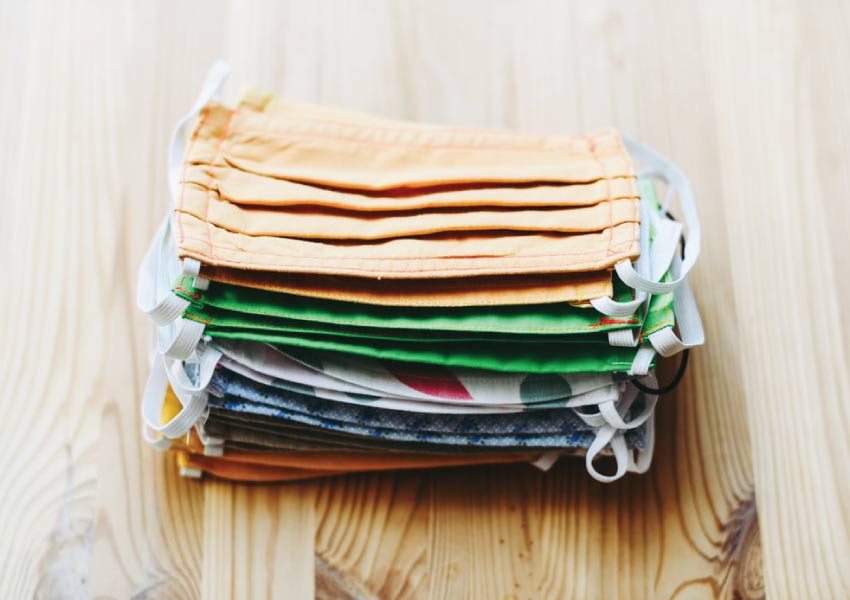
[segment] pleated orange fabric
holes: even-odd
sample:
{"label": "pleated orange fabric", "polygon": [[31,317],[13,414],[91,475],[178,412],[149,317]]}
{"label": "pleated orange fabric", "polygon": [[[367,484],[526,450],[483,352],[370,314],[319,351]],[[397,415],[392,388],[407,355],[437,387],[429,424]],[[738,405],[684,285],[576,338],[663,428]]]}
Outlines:
{"label": "pleated orange fabric", "polygon": [[[619,261],[639,255],[639,200],[632,163],[616,131],[607,130],[586,136],[556,136],[450,128],[384,119],[352,111],[285,102],[263,92],[249,91],[235,110],[212,101],[203,109],[185,157],[183,183],[176,209],[178,256],[199,259],[205,278],[311,296],[400,305],[496,305],[511,297],[513,302],[579,302],[611,294],[610,269]],[[405,285],[391,292],[393,285],[364,286],[351,280],[359,278],[369,281],[404,280]],[[471,278],[487,287],[434,284],[438,280]],[[540,279],[557,273],[558,280]],[[344,278],[343,288],[331,287]]]}

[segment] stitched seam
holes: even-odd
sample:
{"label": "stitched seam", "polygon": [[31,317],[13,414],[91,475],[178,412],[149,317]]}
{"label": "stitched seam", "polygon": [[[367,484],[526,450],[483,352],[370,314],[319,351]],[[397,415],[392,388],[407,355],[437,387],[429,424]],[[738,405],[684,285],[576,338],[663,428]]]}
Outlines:
{"label": "stitched seam", "polygon": [[[500,334],[521,335],[529,332],[523,330],[516,333],[511,331],[463,330],[439,330],[442,335],[434,338],[426,337],[414,340],[402,336],[401,332],[407,332],[411,330],[401,330],[397,333],[370,335],[366,332],[346,331],[338,328],[346,323],[323,323],[324,328],[310,329],[309,324],[273,325],[252,323],[236,318],[224,318],[213,316],[202,316],[207,313],[202,312],[198,314],[190,314],[193,318],[212,326],[232,330],[271,332],[286,334],[309,335],[314,334],[362,340],[372,340],[407,343],[414,341],[433,344],[438,343],[468,342],[481,343],[523,343],[489,334]],[[532,343],[555,344],[586,344],[587,340],[563,339],[541,339]],[[562,335],[569,335],[571,339],[576,335],[603,333],[608,330],[593,330],[577,329],[574,331],[564,330]],[[477,333],[485,337],[462,337],[454,334],[462,334],[468,331]],[[560,334],[556,333],[546,335],[538,334],[550,338]],[[528,331],[537,331],[535,328]]]}
{"label": "stitched seam", "polygon": [[[617,135],[617,145],[619,148],[622,155],[626,157],[626,166],[628,171],[635,174],[635,167],[630,156],[624,145],[622,136]],[[634,213],[632,217],[633,221],[640,223],[640,204],[642,199],[642,195],[640,192],[640,188],[637,184],[637,176],[635,176],[635,185],[638,196],[637,197],[638,201],[633,206]],[[639,226],[635,232],[635,237],[632,239],[637,239],[640,245],[640,228]],[[633,301],[635,297],[635,292],[631,292]],[[609,180],[608,184],[610,188],[611,183]]]}
{"label": "stitched seam", "polygon": [[[448,367],[447,370],[457,379],[463,383],[471,385],[494,384],[504,386],[506,379],[518,387],[523,375],[515,376],[507,374],[502,378],[472,376],[468,374],[458,375],[454,369],[467,369],[464,367]],[[392,362],[391,359],[368,358],[378,362],[377,367],[370,364],[357,364],[358,373],[364,373],[378,375],[381,380],[377,383],[384,383],[389,374],[383,362]],[[350,368],[340,367],[340,363],[329,363],[325,360],[323,364],[330,364],[336,368],[334,373],[325,370],[320,373],[347,383],[352,383],[363,386],[367,384],[357,382],[358,378],[361,382],[363,377],[350,376]],[[445,381],[444,377],[438,375],[416,374],[417,379],[428,381]],[[281,350],[275,349],[280,354],[299,364],[304,364],[297,357],[287,354]],[[599,388],[583,389],[587,386],[573,386],[584,391],[578,393],[580,394],[592,392]],[[398,393],[394,390],[379,389],[375,392],[387,394]],[[607,373],[594,373],[598,377],[607,377]],[[546,402],[559,399],[557,396],[551,396]],[[400,383],[394,377],[390,382],[394,384]],[[563,374],[566,378],[571,378],[575,374]],[[404,386],[408,392],[413,389]],[[498,404],[497,402],[487,404]],[[348,375],[349,379],[344,379]],[[424,395],[434,397],[429,394]],[[325,351],[319,350],[320,353]]]}
{"label": "stitched seam", "polygon": [[[581,228],[561,229],[546,228],[538,224],[525,224],[521,227],[491,221],[483,226],[471,223],[463,223],[449,227],[435,225],[427,229],[420,226],[420,230],[405,229],[403,223],[393,231],[373,233],[372,237],[329,236],[313,233],[306,235],[295,229],[287,231],[278,229],[252,230],[244,223],[238,227],[229,223],[227,219],[220,216],[210,219],[209,214],[210,203],[221,203],[235,208],[239,216],[236,220],[244,219],[250,223],[254,209],[247,209],[241,205],[222,198],[210,187],[206,196],[205,210],[203,214],[192,208],[183,207],[182,211],[226,231],[249,237],[286,237],[305,240],[350,240],[375,241],[397,239],[450,232],[476,232],[501,230],[531,232],[552,232],[576,234],[597,233],[619,225],[637,222],[634,207],[640,200],[632,198],[607,199],[596,205],[573,207],[564,210],[584,210],[586,223]],[[614,219],[612,204],[617,203],[624,205],[627,201],[632,207],[632,215]],[[609,219],[607,223],[598,223],[599,216],[591,211],[604,202],[609,208]],[[394,216],[387,219],[412,220],[425,216],[435,217],[439,214],[418,213],[411,216]],[[299,218],[307,218],[329,220],[346,219],[335,215],[318,215],[314,213]],[[522,207],[516,211],[540,213],[536,216],[548,216],[553,211],[537,211]],[[287,213],[274,210],[262,210],[257,212],[272,212],[274,217],[285,218]],[[465,215],[489,211],[468,211]],[[346,227],[358,227],[353,222]],[[212,243],[209,234],[207,243]],[[216,193],[211,200],[210,195]]]}
{"label": "stitched seam", "polygon": [[[205,220],[207,227],[207,240],[205,240],[209,247],[209,255],[197,253],[207,258],[218,260],[215,251],[216,247],[226,251],[226,247],[217,246],[212,243],[212,225],[207,219],[209,207],[209,196],[207,196]],[[237,111],[230,111],[230,113],[227,124],[220,138],[216,156],[217,158],[221,156],[223,144],[228,132],[231,130],[232,120]],[[207,111],[202,119],[193,136],[193,140],[184,160],[184,180],[188,161],[188,157],[196,139],[198,133],[201,129],[203,124],[207,121],[209,113]],[[607,252],[610,255],[612,251],[613,233],[613,229],[610,229],[610,234]],[[182,221],[180,221],[181,241],[182,242],[188,239],[183,230]],[[606,177],[606,196],[610,197],[610,192],[611,184]],[[185,189],[185,182],[181,191],[180,209],[183,210],[183,200]],[[593,157],[601,167],[601,163],[595,153],[595,143],[593,143],[592,148]],[[226,261],[232,264],[255,264],[245,261]],[[636,233],[633,227],[632,238],[629,244],[634,240]],[[360,271],[369,271],[374,272],[377,270],[373,270],[360,269]],[[268,255],[268,253],[258,253],[254,252],[248,254],[261,254]],[[535,257],[514,257],[517,258],[537,258]],[[613,212],[611,206],[609,202],[609,211]],[[475,269],[456,269],[459,270],[477,270]],[[211,172],[211,177],[215,178],[215,174]],[[585,136],[585,139],[593,139],[588,136]],[[615,135],[616,139],[619,140],[619,135]],[[364,260],[362,259],[346,259],[349,260]],[[479,271],[487,269],[476,269]],[[557,255],[560,256],[569,256],[567,255]],[[609,222],[613,219],[609,218]],[[196,240],[197,241],[205,241],[203,240]],[[621,245],[617,244],[618,248]],[[604,166],[603,173],[605,173]],[[410,260],[409,258],[403,260]]]}
{"label": "stitched seam", "polygon": [[188,318],[191,320],[202,323],[206,325],[210,323],[212,319],[206,319],[202,317],[192,314],[188,311],[184,313],[184,317]]}
{"label": "stitched seam", "polygon": [[[428,192],[406,197],[364,195],[370,190],[341,188],[327,191],[340,196],[354,196],[370,202],[384,202],[388,208],[368,208],[364,210],[359,204],[344,203],[338,198],[330,199],[323,197],[306,200],[301,196],[287,197],[280,199],[252,198],[238,198],[219,194],[224,200],[238,205],[281,206],[310,203],[319,206],[330,206],[357,212],[407,210],[413,210],[423,208],[445,208],[478,206],[467,201],[433,204],[412,201],[421,198],[456,193],[458,191]],[[566,203],[557,203],[553,201],[535,201],[529,204],[518,204],[511,202],[489,200],[479,205],[503,208],[531,208],[557,206],[574,207],[584,207],[596,205],[608,199],[640,199],[640,194],[635,185],[636,177],[632,175],[615,175],[605,182],[607,187],[611,188],[615,182],[625,181],[629,189],[620,192],[615,195],[609,192],[608,197],[595,196],[591,199],[579,198]],[[215,166],[203,163],[192,163],[192,167],[199,167],[213,180],[216,176],[210,170],[229,170],[265,179],[270,177],[254,171],[242,169],[232,158],[225,157],[225,161],[229,161],[227,166]],[[539,183],[539,187],[579,188],[590,188],[602,183],[601,179],[562,184],[558,183],[548,184],[544,182]],[[278,183],[283,184],[295,183],[300,187],[316,188],[323,189],[324,183],[314,181],[277,179]],[[509,187],[511,182],[495,182],[495,186],[488,183],[480,190],[485,195],[487,190],[522,189]],[[201,187],[209,185],[196,180],[188,181]],[[505,187],[500,187],[500,183],[505,183]],[[389,199],[393,203],[385,203]]]}
{"label": "stitched seam", "polygon": [[[212,243],[212,226],[208,218],[209,214],[210,198],[212,193],[218,194],[217,189],[214,193],[211,185],[210,189],[206,197],[206,203],[204,220],[207,224],[207,239],[210,246],[211,253],[215,258],[215,252]],[[223,145],[231,126],[235,112],[231,111],[226,126],[222,129],[222,133],[217,145],[215,157],[212,162],[215,163],[221,158],[222,154]],[[212,169],[210,173],[212,181],[216,181],[216,177]]]}
{"label": "stitched seam", "polygon": [[[449,268],[437,266],[412,270],[399,271],[403,273],[443,273],[447,270],[452,271],[478,272],[495,275],[504,274],[529,273],[566,273],[607,268],[612,264],[610,260],[599,259],[571,266],[577,271],[567,271],[559,270],[556,265],[547,264],[539,265],[506,267],[499,265],[493,265],[486,267],[453,267]],[[277,272],[308,272],[322,274],[355,274],[364,273],[388,276],[386,270],[354,267],[341,267],[328,270],[316,271],[316,266],[296,264],[261,263],[257,262],[247,263],[225,259],[217,258],[217,265],[221,266],[246,268],[244,264],[248,264],[251,268]],[[200,252],[192,251],[185,254],[211,260],[213,256]],[[525,271],[515,271],[516,267],[526,269]],[[396,277],[401,280],[410,279],[405,277]],[[305,269],[314,269],[309,271]]]}
{"label": "stitched seam", "polygon": [[182,293],[198,301],[203,302],[200,294],[193,293],[185,289],[181,284],[175,288],[175,291]]}
{"label": "stitched seam", "polygon": [[[311,261],[396,261],[451,261],[488,260],[492,262],[503,260],[527,260],[541,258],[561,258],[573,256],[594,256],[603,254],[606,250],[598,249],[581,252],[575,252],[551,254],[539,254],[520,256],[505,256],[465,258],[457,257],[401,257],[303,257],[277,252],[266,252],[250,250],[218,244],[210,244],[221,250],[228,251],[232,253],[286,258],[300,262]],[[639,223],[628,222],[607,228],[601,232],[594,232],[580,235],[600,235],[610,231],[613,237],[613,229],[631,226],[632,237],[625,239],[612,246],[617,248],[634,244],[635,237],[634,233]],[[187,235],[185,239],[197,241],[207,244],[211,243],[204,238]],[[251,261],[241,261],[229,259],[233,262],[244,264],[252,264]],[[229,233],[224,229],[211,225],[216,229]]]}
{"label": "stitched seam", "polygon": [[[606,191],[606,195],[609,199],[611,196],[611,183],[609,179],[607,170],[596,151],[596,145],[595,140],[591,137],[587,138],[590,148],[591,154],[595,161],[605,181]],[[606,255],[610,256],[612,254],[613,234],[613,229],[612,227],[606,251]],[[609,223],[613,223],[613,207],[610,201],[608,205],[609,211]]]}
{"label": "stitched seam", "polygon": [[665,320],[657,326],[649,329],[643,332],[642,331],[641,340],[642,341],[650,335],[660,330],[675,324],[674,312],[669,306],[665,308]]}
{"label": "stitched seam", "polygon": [[[588,263],[601,261],[605,261],[604,250],[556,254],[542,254],[521,256],[464,258],[458,257],[450,257],[446,258],[434,257],[423,258],[417,257],[340,257],[319,258],[293,256],[286,254],[244,250],[221,245],[213,244],[217,249],[237,254],[241,253],[253,256],[267,256],[288,259],[297,263],[317,263],[321,265],[328,261],[360,261],[364,262],[379,261],[408,261],[413,262],[432,261],[436,262],[447,261],[472,261],[479,262],[484,260],[497,263],[507,261],[525,261],[543,258],[561,258],[575,256],[603,256],[597,261],[588,258]],[[612,248],[628,247],[633,244],[634,240],[628,239],[613,245]],[[222,259],[235,264],[260,264],[253,261],[247,261],[232,259]],[[184,239],[201,242],[207,244],[207,239],[200,237],[188,236]],[[573,269],[578,270],[586,263],[580,263],[576,265],[570,265]],[[192,253],[209,256],[202,252],[193,250]],[[429,269],[412,269],[408,272],[415,272],[419,270],[433,270]],[[618,252],[613,254],[622,254],[627,252]]]}
{"label": "stitched seam", "polygon": [[[324,352],[334,352],[338,351],[320,347],[329,345],[349,347],[347,351],[358,356],[364,356],[381,361],[407,362],[407,359],[398,359],[375,356],[374,350],[377,350],[374,346],[352,344],[346,341],[341,342],[334,340],[317,340],[289,335],[274,335],[264,336],[260,334],[252,336],[244,336],[238,333],[211,330],[210,334],[214,337],[222,337],[226,339],[281,338],[289,341],[278,341],[273,343],[317,350]],[[632,362],[615,359],[605,359],[606,366],[631,366]],[[407,356],[419,354],[420,350],[401,350]],[[461,365],[441,365],[450,368],[481,368],[479,367],[465,367]],[[376,348],[379,352],[385,350],[381,348]],[[565,372],[561,375],[570,375]]]}
{"label": "stitched seam", "polygon": [[[214,179],[219,185],[217,190],[219,201],[231,204],[245,210],[260,209],[283,209],[296,205],[306,204],[319,207],[330,207],[360,214],[368,214],[374,211],[387,212],[425,210],[447,208],[494,208],[516,210],[536,210],[555,207],[570,209],[591,208],[606,201],[631,200],[639,202],[640,194],[631,189],[614,194],[608,193],[609,197],[595,196],[591,199],[583,198],[573,199],[568,202],[549,200],[538,200],[525,204],[520,204],[515,201],[492,200],[430,201],[422,201],[432,195],[440,195],[429,192],[405,198],[396,198],[389,196],[365,196],[355,191],[336,192],[342,197],[330,198],[317,196],[307,200],[304,196],[288,195],[286,190],[283,195],[276,198],[244,197],[224,194],[220,190],[222,182],[214,173],[208,173],[207,183],[191,180],[187,182],[202,188],[208,188]],[[602,180],[597,180],[592,182],[569,184],[565,187],[597,186]],[[242,171],[237,167],[224,167],[224,169],[234,169],[239,172],[263,178],[268,177],[247,171]],[[621,177],[617,176],[605,184],[611,188],[614,180],[629,180],[634,181],[634,177]],[[297,184],[303,187],[315,188],[315,183],[303,181]],[[365,202],[349,202],[352,196]],[[282,184],[291,183],[286,180],[278,180]],[[638,214],[637,207],[634,214]]]}
{"label": "stitched seam", "polygon": [[[463,134],[470,134],[523,137],[531,139],[547,138],[547,135],[500,130],[491,130],[471,128],[463,128],[423,124],[412,123],[408,125],[401,125],[397,127],[385,127],[373,125],[357,124],[360,128],[380,131],[395,132],[416,131],[419,127],[430,131]],[[288,117],[272,111],[237,108],[233,111],[242,114],[267,116],[274,119],[298,122],[306,122],[329,125],[352,126],[351,122],[337,121],[312,117]],[[617,129],[608,127],[588,135],[600,138],[618,134]],[[575,139],[581,139],[588,136],[577,135],[568,137]]]}
{"label": "stitched seam", "polygon": [[[519,334],[532,331],[570,332],[585,331],[590,334],[605,331],[600,323],[596,322],[578,327],[527,327],[491,329],[465,326],[455,329],[443,327],[432,329],[436,331],[459,332],[470,331],[485,333],[514,333]],[[206,308],[225,310],[243,315],[257,315],[274,318],[281,318],[308,323],[315,320],[289,316],[285,314],[275,313],[267,309],[254,307],[249,310],[234,309],[230,306],[202,301],[203,306],[196,309],[202,311]],[[322,319],[315,322],[331,325],[342,325],[359,327],[366,330],[381,329],[387,329],[405,331],[417,331],[412,327],[392,327],[365,325],[355,320],[343,319]],[[639,324],[638,319],[624,320],[616,325],[634,325]],[[232,317],[230,321],[239,321],[246,322],[247,318]]]}
{"label": "stitched seam", "polygon": [[[201,131],[209,119],[210,111],[204,111],[193,133],[185,154],[183,158],[183,168],[181,176],[181,189],[180,198],[178,206],[182,211],[186,186],[186,173],[189,163],[189,158]],[[183,243],[186,238],[182,222],[181,213],[178,211],[176,218],[177,225],[180,235],[179,246]]]}
{"label": "stitched seam", "polygon": [[[271,288],[267,286],[258,288],[269,291],[293,294],[311,298],[315,298],[363,303],[369,301],[364,301],[363,296],[344,292],[319,293],[305,294],[304,289],[290,288]],[[445,300],[439,300],[425,301],[419,300],[412,303],[402,304],[378,304],[378,306],[444,307],[489,306],[503,306],[503,302],[499,300],[489,300],[472,304],[452,302]],[[568,293],[561,294],[558,300],[551,302],[578,301],[587,298],[599,297],[607,292],[607,286],[603,284],[587,288],[586,296],[579,294],[575,285],[568,286]],[[234,280],[229,281],[225,278],[219,278],[213,280],[236,285],[247,285],[244,281]],[[534,298],[538,298],[540,294],[532,294],[526,293],[524,294]],[[563,298],[571,298],[575,296],[575,300],[563,300]]]}
{"label": "stitched seam", "polygon": [[[243,134],[247,136],[254,136],[261,135],[272,138],[285,139],[296,137],[314,139],[322,139],[354,144],[361,144],[374,146],[412,148],[423,148],[449,150],[468,150],[527,153],[561,153],[571,150],[562,146],[558,147],[529,148],[525,147],[479,145],[443,144],[421,142],[417,143],[407,143],[347,138],[336,135],[313,132],[297,132],[291,131],[281,132],[258,129],[233,129],[232,133],[236,135]],[[568,153],[573,160],[588,158],[583,151],[573,151]],[[612,152],[601,155],[607,160],[616,161],[619,156],[617,152]]]}
{"label": "stitched seam", "polygon": [[[570,282],[559,282],[546,286],[547,290],[554,287],[573,291],[580,287],[594,290],[607,289],[610,280],[608,276],[606,283],[600,283],[597,278],[588,281]],[[219,281],[223,283],[230,283],[244,287],[263,289],[274,291],[284,290],[289,288],[277,286],[269,286],[262,283],[258,284],[249,279],[248,283],[244,283],[244,279],[222,276],[217,273],[207,278],[213,281]],[[511,290],[521,294],[528,294],[527,288],[516,291],[517,282],[503,282],[495,280],[487,283],[487,289],[495,289],[501,292],[505,290]],[[465,283],[453,287],[443,294],[467,293],[469,289]],[[428,284],[433,286],[434,280],[429,279]],[[451,282],[451,278],[441,280],[445,282]],[[317,288],[307,285],[308,290]],[[353,296],[363,292],[353,292]],[[374,291],[370,291],[370,295],[374,295]],[[462,278],[455,281],[462,282]],[[300,289],[297,285],[294,289]],[[538,286],[535,290],[540,290]],[[325,289],[320,286],[319,289]],[[524,304],[520,302],[516,304]]]}
{"label": "stitched seam", "polygon": [[[457,379],[466,384],[494,384],[504,385],[506,379],[511,380],[518,386],[525,374],[515,375],[507,374],[503,377],[483,377],[466,374],[460,375],[453,369],[477,369],[473,367],[457,367],[447,366],[446,369]],[[372,357],[367,357],[379,363],[378,365],[364,364],[360,360],[353,369],[361,372],[379,375],[381,378],[392,377],[392,384],[399,381],[390,375],[384,362],[398,362],[391,359],[384,359]],[[351,384],[355,383],[368,388],[369,384],[357,383],[357,375],[345,380],[345,375],[350,375],[352,368],[346,366],[342,363],[323,360],[323,365],[328,365],[335,368],[319,372]],[[430,381],[444,381],[444,377],[417,373],[417,378]],[[296,356],[288,354],[279,349],[275,349],[280,354],[300,364],[305,365]],[[378,391],[384,393],[395,393],[391,391],[378,389]],[[576,374],[561,374],[568,378]],[[592,388],[583,393],[591,391],[597,388]],[[320,353],[328,351],[319,350]],[[441,365],[429,365],[438,367]],[[577,389],[582,389],[579,385]]]}
{"label": "stitched seam", "polygon": [[[334,352],[339,350],[330,350],[321,346],[333,345],[338,346],[343,345],[350,346],[346,351],[357,356],[363,356],[379,360],[399,361],[403,362],[407,359],[395,359],[376,356],[373,346],[352,346],[348,344],[333,341],[314,343],[309,339],[280,335],[278,336],[265,336],[268,338],[282,338],[286,341],[279,340],[272,343],[301,348],[307,348],[327,352]],[[226,339],[246,339],[245,336],[213,330],[209,333],[214,337],[220,337]],[[605,359],[605,367],[628,367],[632,366],[632,361],[625,361],[614,359],[609,360]],[[469,367],[461,365],[443,365],[452,368],[482,368],[480,367]],[[599,375],[608,372],[604,370],[590,371]],[[246,338],[256,341],[255,338],[263,338],[264,336],[257,335]],[[565,373],[557,372],[563,375],[569,375],[572,373]],[[617,368],[611,370],[621,370]],[[414,350],[413,354],[418,353]]]}

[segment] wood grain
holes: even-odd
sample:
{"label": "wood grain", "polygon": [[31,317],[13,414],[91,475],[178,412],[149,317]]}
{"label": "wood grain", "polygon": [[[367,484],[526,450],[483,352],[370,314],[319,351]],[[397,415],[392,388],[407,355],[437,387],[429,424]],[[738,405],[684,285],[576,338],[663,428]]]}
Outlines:
{"label": "wood grain", "polygon": [[[850,380],[846,227],[850,220],[850,70],[850,5],[843,2],[684,2],[406,1],[164,2],[39,0],[0,3],[0,176],[5,184],[0,221],[0,271],[3,275],[0,390],[0,589],[3,597],[554,598],[837,598],[850,596],[850,572],[842,565],[850,554]],[[605,486],[589,480],[580,461],[566,461],[545,475],[523,465],[348,476],[319,482],[266,486],[180,479],[173,463],[140,442],[138,404],[147,369],[148,325],[135,309],[135,270],[158,220],[166,212],[165,151],[172,124],[189,107],[207,65],[220,56],[234,67],[227,98],[250,82],[301,100],[343,105],[397,117],[480,127],[511,127],[541,131],[583,131],[614,124],[674,158],[693,180],[704,226],[703,255],[692,279],[704,318],[708,345],[695,352],[684,384],[659,404],[657,457],[650,473]]]}

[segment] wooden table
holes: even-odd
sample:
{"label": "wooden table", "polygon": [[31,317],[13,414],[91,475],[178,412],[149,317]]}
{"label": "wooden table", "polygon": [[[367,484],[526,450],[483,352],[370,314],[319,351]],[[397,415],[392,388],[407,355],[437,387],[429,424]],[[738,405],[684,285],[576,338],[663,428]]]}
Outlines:
{"label": "wooden table", "polygon": [[[539,2],[535,1],[193,2],[7,2],[0,5],[2,228],[2,394],[0,398],[0,589],[3,597],[93,597],[466,598],[667,598],[746,597],[835,598],[850,596],[850,384],[848,380],[850,173],[850,7],[847,3],[761,2]],[[581,461],[566,461],[544,475],[525,465],[359,476],[278,487],[180,479],[171,460],[142,444],[138,405],[147,370],[148,324],[134,307],[136,269],[156,224],[169,206],[165,174],[166,144],[175,120],[190,106],[207,66],[220,56],[234,67],[226,98],[250,82],[297,99],[343,105],[396,117],[463,125],[577,133],[615,124],[673,158],[693,179],[704,227],[703,256],[692,278],[706,324],[708,344],[695,353],[684,384],[660,402],[656,461],[648,475],[601,486],[587,476]]]}

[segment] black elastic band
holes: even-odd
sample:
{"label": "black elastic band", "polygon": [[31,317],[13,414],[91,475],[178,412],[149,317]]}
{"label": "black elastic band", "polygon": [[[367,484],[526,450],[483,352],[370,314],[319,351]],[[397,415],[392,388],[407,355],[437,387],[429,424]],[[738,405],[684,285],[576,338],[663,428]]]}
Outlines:
{"label": "black elastic band", "polygon": [[689,356],[689,349],[684,349],[681,354],[681,358],[679,367],[671,382],[666,385],[656,389],[650,388],[641,383],[636,379],[631,382],[637,389],[647,394],[660,395],[668,393],[677,387],[681,381],[687,368]]}

